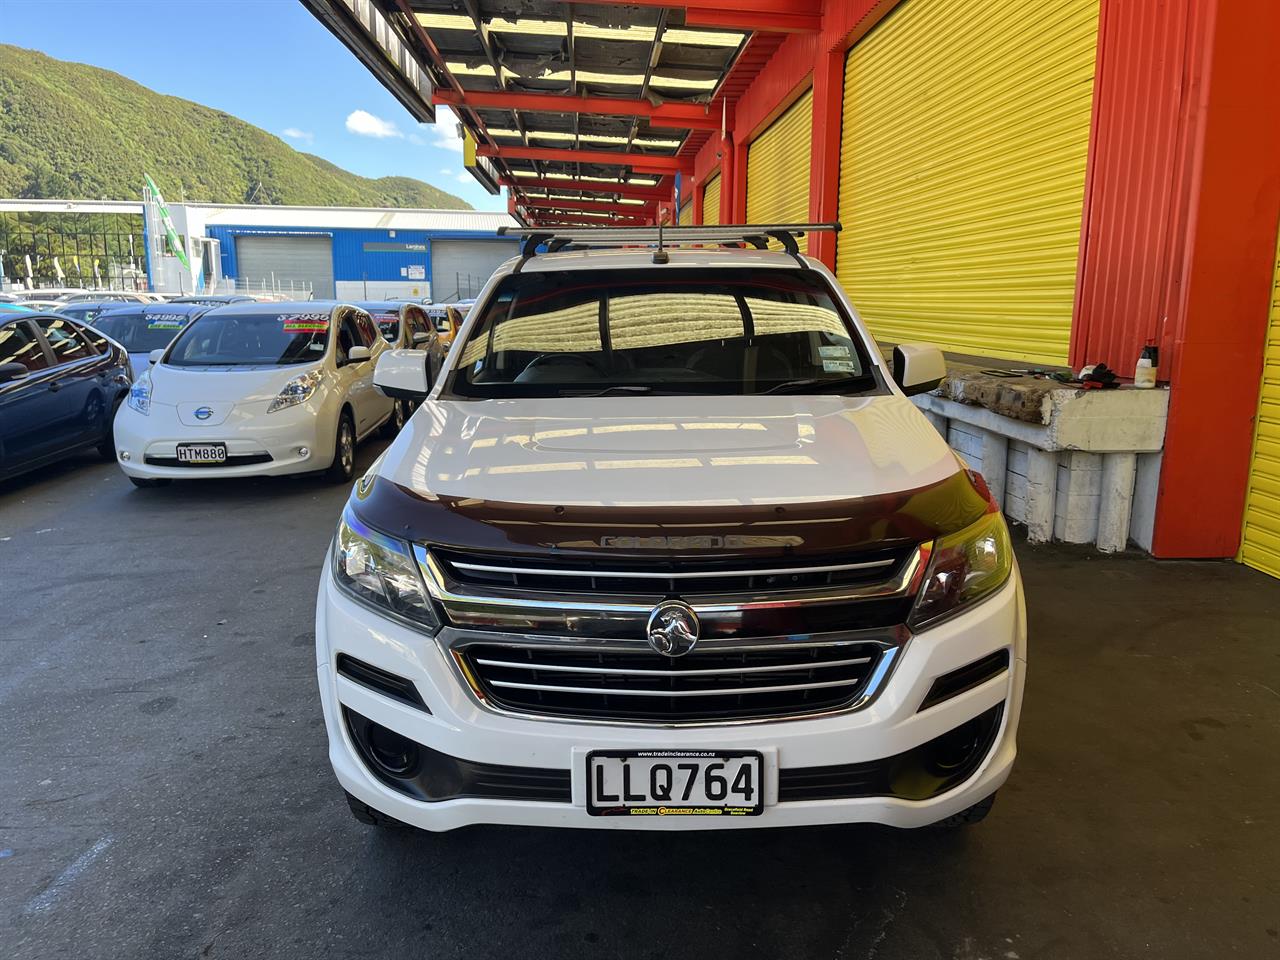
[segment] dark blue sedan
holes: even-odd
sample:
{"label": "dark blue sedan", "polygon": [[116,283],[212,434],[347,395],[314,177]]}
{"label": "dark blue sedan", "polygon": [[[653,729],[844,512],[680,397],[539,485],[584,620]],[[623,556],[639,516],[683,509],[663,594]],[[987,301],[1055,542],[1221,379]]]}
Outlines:
{"label": "dark blue sedan", "polygon": [[131,380],[128,356],[123,347],[96,331],[57,313],[18,313],[0,312],[0,481],[86,450],[96,450],[105,459],[114,459],[112,428],[116,408],[127,394]]}

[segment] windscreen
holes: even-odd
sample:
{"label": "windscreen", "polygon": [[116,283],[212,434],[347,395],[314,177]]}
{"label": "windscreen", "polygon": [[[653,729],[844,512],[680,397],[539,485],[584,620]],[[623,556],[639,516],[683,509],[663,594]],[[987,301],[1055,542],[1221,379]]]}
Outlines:
{"label": "windscreen", "polygon": [[104,312],[119,309],[120,305],[118,302],[106,302],[80,301],[71,303],[59,309],[60,314],[85,323],[92,323],[95,317]]}
{"label": "windscreen", "polygon": [[94,317],[83,318],[100,331],[120,343],[129,353],[142,353],[166,347],[191,319],[186,313],[160,313],[149,314],[141,307],[134,309],[113,306]]}
{"label": "windscreen", "polygon": [[176,366],[254,365],[289,365],[316,361],[324,355],[329,339],[330,315],[328,311],[285,313],[275,312],[249,313],[240,311],[225,313],[216,310],[203,316],[188,327],[165,362]]}
{"label": "windscreen", "polygon": [[863,347],[819,275],[797,270],[667,270],[642,269],[519,274],[505,279],[464,345],[452,382],[453,393],[467,397],[538,396],[639,392],[743,394],[834,390],[861,392],[881,387]]}

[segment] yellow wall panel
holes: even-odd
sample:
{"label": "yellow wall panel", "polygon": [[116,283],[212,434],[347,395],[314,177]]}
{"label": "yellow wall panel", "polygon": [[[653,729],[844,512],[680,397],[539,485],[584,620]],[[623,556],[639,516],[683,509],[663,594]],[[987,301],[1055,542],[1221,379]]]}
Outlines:
{"label": "yellow wall panel", "polygon": [[1280,578],[1280,242],[1278,242],[1277,259],[1264,361],[1264,367],[1256,425],[1256,438],[1247,496],[1240,558],[1244,563]]}
{"label": "yellow wall panel", "polygon": [[1077,267],[1097,39],[1099,0],[906,0],[850,52],[846,61],[842,133],[837,274],[876,336],[888,341],[926,340],[953,351],[1045,363],[1066,363]]}
{"label": "yellow wall panel", "polygon": [[688,226],[692,225],[693,204],[691,200],[681,207],[678,216],[678,224],[682,226]]}
{"label": "yellow wall panel", "polygon": [[702,225],[720,225],[720,175],[717,174],[706,182],[704,189],[702,204]]}
{"label": "yellow wall panel", "polygon": [[[747,165],[746,221],[751,224],[808,222],[812,133],[813,96],[811,89],[778,118],[748,146]],[[800,240],[802,250],[807,251],[807,237]]]}

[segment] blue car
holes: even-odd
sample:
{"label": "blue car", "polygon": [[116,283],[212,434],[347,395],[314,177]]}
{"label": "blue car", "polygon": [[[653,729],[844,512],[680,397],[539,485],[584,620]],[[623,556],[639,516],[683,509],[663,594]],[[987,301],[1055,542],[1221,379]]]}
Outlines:
{"label": "blue car", "polygon": [[56,313],[0,313],[0,481],[82,451],[96,449],[104,459],[115,459],[112,427],[117,406],[127,394],[131,384],[128,355],[122,346],[96,331]]}
{"label": "blue car", "polygon": [[92,324],[97,315],[105,311],[119,308],[130,305],[118,300],[81,300],[66,304],[58,309],[59,314],[85,324]]}
{"label": "blue car", "polygon": [[134,379],[138,378],[148,369],[150,352],[167,347],[174,337],[192,321],[212,308],[204,304],[157,303],[144,305],[140,304],[115,305],[100,312],[90,321],[95,328],[124,346],[129,355]]}

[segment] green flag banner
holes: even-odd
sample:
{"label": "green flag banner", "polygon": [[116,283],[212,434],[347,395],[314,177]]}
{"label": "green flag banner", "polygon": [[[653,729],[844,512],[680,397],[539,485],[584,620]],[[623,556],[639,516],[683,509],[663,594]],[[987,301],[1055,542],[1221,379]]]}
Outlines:
{"label": "green flag banner", "polygon": [[181,245],[166,204],[158,188],[150,176],[144,173],[144,178],[158,209],[162,226],[165,231],[167,244],[171,253],[177,257],[185,268],[190,270],[190,263],[186,254]]}

